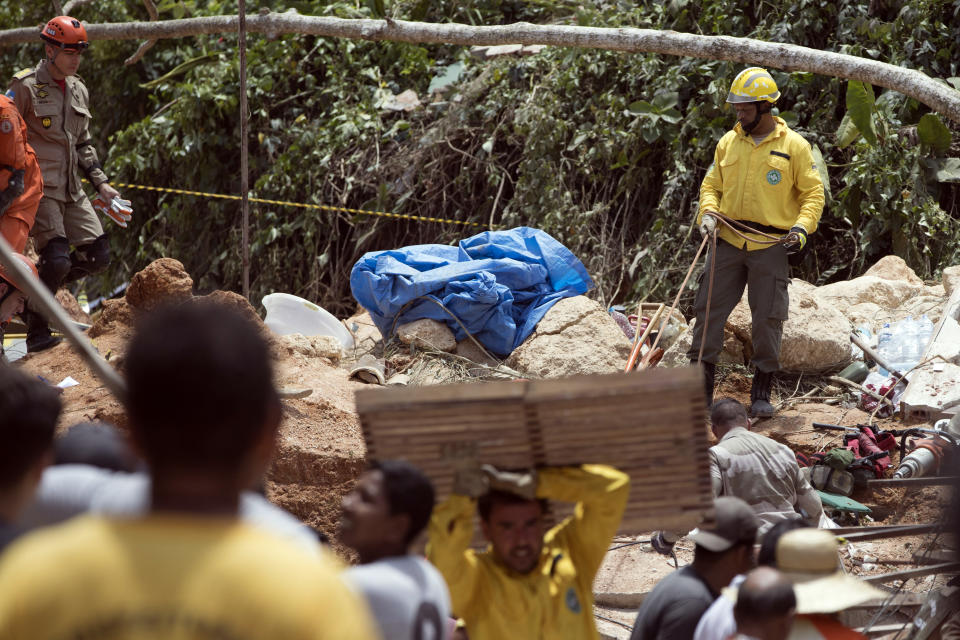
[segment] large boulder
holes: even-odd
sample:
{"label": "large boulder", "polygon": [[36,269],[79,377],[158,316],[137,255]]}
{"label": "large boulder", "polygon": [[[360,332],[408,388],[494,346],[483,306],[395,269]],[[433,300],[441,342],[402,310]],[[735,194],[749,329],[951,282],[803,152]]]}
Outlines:
{"label": "large boulder", "polygon": [[[800,281],[791,281],[788,290],[790,300],[788,320],[784,323],[780,355],[781,370],[800,373],[819,373],[834,370],[848,363],[852,357],[849,337],[851,326],[846,317],[835,307],[822,301],[817,294],[817,290],[807,283]],[[752,322],[746,292],[729,317],[727,325],[744,344],[746,359],[752,358],[753,353],[751,335]]]}
{"label": "large boulder", "polygon": [[892,280],[876,276],[868,276],[864,275],[848,281],[837,282],[819,287],[815,295],[827,306],[842,310],[861,303],[870,302],[878,305],[884,309],[895,309],[903,304],[907,300],[923,291],[923,283],[919,284],[905,280]]}
{"label": "large boulder", "polygon": [[576,375],[609,373],[623,370],[631,353],[631,343],[601,304],[583,296],[576,296],[559,300],[541,320],[536,329],[506,360],[505,365],[535,377],[544,378],[560,378]]}
{"label": "large boulder", "polygon": [[907,282],[915,286],[923,286],[923,282],[901,257],[893,255],[889,255],[882,258],[865,272],[863,276],[872,276],[894,281],[902,281]]}
{"label": "large boulder", "polygon": [[130,306],[140,311],[149,311],[161,305],[183,301],[192,297],[193,280],[180,261],[170,258],[160,258],[133,276],[125,294],[126,300]]}

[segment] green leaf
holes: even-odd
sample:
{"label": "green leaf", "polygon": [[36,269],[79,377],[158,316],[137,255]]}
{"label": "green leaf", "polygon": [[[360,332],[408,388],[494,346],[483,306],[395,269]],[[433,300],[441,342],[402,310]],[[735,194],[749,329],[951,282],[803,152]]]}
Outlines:
{"label": "green leaf", "polygon": [[456,82],[460,79],[464,67],[463,62],[457,62],[448,66],[444,69],[443,73],[433,78],[430,83],[428,89],[428,93],[432,93],[436,91],[442,91],[452,84]]}
{"label": "green leaf", "polygon": [[875,104],[875,99],[872,85],[852,80],[847,84],[846,103],[847,111],[852,121],[868,143],[874,146],[877,142],[876,130],[873,115],[873,111]]}
{"label": "green leaf", "polygon": [[939,182],[951,183],[960,182],[960,158],[936,158],[927,159],[923,162],[928,168],[932,170],[932,177]]}
{"label": "green leaf", "polygon": [[952,141],[952,134],[935,113],[927,113],[921,117],[917,127],[917,131],[920,141],[924,144],[934,148],[940,152],[945,152],[950,148]]}
{"label": "green leaf", "polygon": [[815,144],[811,146],[811,150],[814,162],[823,184],[825,197],[828,202],[832,199],[830,189],[830,183],[827,168],[821,150],[818,145]]}
{"label": "green leaf", "polygon": [[628,107],[629,112],[635,115],[646,115],[654,112],[654,106],[650,103],[646,101],[640,100],[631,103]]}
{"label": "green leaf", "polygon": [[190,71],[195,68],[219,59],[219,53],[213,53],[189,59],[178,65],[162,76],[151,81],[138,85],[142,88],[147,89],[151,89],[156,87]]}
{"label": "green leaf", "polygon": [[845,114],[836,132],[837,146],[841,148],[845,148],[855,141],[860,134],[859,130],[853,122],[849,114]]}
{"label": "green leaf", "polygon": [[382,19],[386,17],[386,12],[384,4],[384,0],[368,0],[367,4],[370,9],[372,17],[379,19]]}
{"label": "green leaf", "polygon": [[679,101],[679,93],[675,91],[664,91],[656,94],[653,100],[653,105],[658,112],[666,110],[676,106]]}
{"label": "green leaf", "polygon": [[682,115],[677,109],[671,108],[665,111],[659,115],[662,120],[671,124],[676,124],[682,119]]}

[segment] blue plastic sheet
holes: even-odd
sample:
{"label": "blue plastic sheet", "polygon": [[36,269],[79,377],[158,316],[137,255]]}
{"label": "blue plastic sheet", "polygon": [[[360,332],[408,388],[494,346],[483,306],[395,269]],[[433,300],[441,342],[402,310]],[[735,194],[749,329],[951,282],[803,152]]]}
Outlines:
{"label": "blue plastic sheet", "polygon": [[351,287],[354,297],[369,313],[383,335],[389,337],[396,326],[427,317],[447,324],[459,341],[468,338],[463,328],[435,302],[441,302],[490,352],[505,357],[529,336],[547,311],[561,298],[584,294],[594,285],[581,261],[546,232],[526,227],[519,227],[508,231],[487,231],[461,241],[456,245],[421,245],[367,253],[354,264],[351,275]]}

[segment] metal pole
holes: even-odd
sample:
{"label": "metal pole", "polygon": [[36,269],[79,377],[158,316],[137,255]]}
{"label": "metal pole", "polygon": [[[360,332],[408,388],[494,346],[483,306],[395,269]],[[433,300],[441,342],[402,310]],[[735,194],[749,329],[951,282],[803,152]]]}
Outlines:
{"label": "metal pole", "polygon": [[92,346],[87,338],[75,327],[73,322],[45,286],[30,273],[14,256],[13,249],[1,235],[0,238],[0,263],[20,282],[32,305],[38,308],[42,315],[56,327],[74,346],[96,375],[121,403],[126,402],[126,390],[125,383],[119,375]]}
{"label": "metal pole", "polygon": [[250,297],[250,275],[249,232],[249,196],[248,159],[248,112],[247,89],[246,56],[246,19],[245,0],[239,0],[239,49],[240,71],[240,178],[242,220],[241,246],[242,258],[242,294],[248,301]]}

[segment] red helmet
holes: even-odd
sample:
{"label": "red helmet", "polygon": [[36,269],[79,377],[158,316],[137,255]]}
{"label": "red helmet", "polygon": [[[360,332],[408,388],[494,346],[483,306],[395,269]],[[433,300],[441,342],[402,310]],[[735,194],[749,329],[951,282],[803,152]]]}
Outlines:
{"label": "red helmet", "polygon": [[74,18],[67,16],[59,16],[50,20],[41,31],[40,37],[50,45],[63,49],[85,50],[89,45],[86,32],[82,24]]}
{"label": "red helmet", "polygon": [[[0,281],[11,284],[16,289],[24,293],[26,293],[19,282],[15,277],[10,275],[6,267],[0,264]],[[39,282],[39,276],[37,268],[34,262],[22,254],[14,253],[14,257],[18,259],[32,274]]]}

